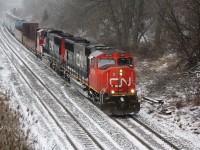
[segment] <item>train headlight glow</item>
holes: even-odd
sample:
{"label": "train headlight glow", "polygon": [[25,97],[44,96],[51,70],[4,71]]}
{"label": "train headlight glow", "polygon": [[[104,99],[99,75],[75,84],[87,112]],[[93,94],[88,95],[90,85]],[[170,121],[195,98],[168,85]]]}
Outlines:
{"label": "train headlight glow", "polygon": [[123,74],[122,75],[123,70],[121,69],[118,71],[120,72],[119,75],[122,76]]}
{"label": "train headlight glow", "polygon": [[116,92],[113,90],[112,89],[111,94],[114,94]]}
{"label": "train headlight glow", "polygon": [[131,93],[135,93],[135,90],[133,89],[131,89]]}

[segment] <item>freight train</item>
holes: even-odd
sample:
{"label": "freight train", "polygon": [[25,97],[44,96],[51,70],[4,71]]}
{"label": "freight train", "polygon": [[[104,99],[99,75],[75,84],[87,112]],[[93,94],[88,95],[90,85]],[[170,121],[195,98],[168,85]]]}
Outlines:
{"label": "freight train", "polygon": [[82,38],[73,36],[62,31],[49,28],[39,28],[38,23],[31,23],[7,13],[5,16],[4,23],[8,29],[20,42],[26,46],[41,59],[47,58],[50,67],[54,70],[88,98],[92,102],[101,109],[108,115],[123,115],[135,113],[138,113],[140,109],[140,104],[137,97],[136,82],[136,74],[134,66],[134,56],[131,54],[103,44],[94,43]]}

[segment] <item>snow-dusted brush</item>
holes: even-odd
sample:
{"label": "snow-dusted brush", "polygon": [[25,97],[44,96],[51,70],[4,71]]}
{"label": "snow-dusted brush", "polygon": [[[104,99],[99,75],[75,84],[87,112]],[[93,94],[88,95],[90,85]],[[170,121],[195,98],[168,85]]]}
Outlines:
{"label": "snow-dusted brush", "polygon": [[25,127],[24,122],[25,124],[24,117],[20,112],[19,107],[15,108],[10,107],[10,96],[6,96],[9,95],[7,92],[0,92],[0,135],[0,149],[32,149],[33,147],[32,148],[33,141],[34,141],[35,144],[37,142],[33,140],[30,138],[29,135],[30,128]]}

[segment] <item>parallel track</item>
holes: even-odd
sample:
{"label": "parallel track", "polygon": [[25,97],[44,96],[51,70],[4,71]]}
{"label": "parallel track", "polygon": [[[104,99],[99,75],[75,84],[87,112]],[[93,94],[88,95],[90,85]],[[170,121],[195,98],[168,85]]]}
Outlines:
{"label": "parallel track", "polygon": [[[74,119],[74,120],[84,131],[92,140],[99,149],[103,149],[106,147],[103,147],[93,135],[89,133],[85,127],[77,120],[76,119],[73,115],[63,104],[49,88],[41,81],[33,71],[29,68],[29,70],[37,79],[50,94],[69,115],[70,117]],[[130,126],[125,124],[127,123],[122,123],[117,119],[112,119],[118,124],[132,136],[142,143],[146,148],[151,149],[155,149],[155,145],[153,145],[148,142],[147,143],[144,139],[146,138],[142,138],[136,134],[131,131],[127,126]],[[168,141],[160,135],[144,124],[137,119],[138,118],[133,117],[134,121],[135,121],[139,124],[145,128],[150,132],[156,136],[156,137],[160,139],[165,143],[171,148],[176,150],[179,149],[179,148],[175,146],[175,145]],[[41,100],[39,94],[38,96],[36,91],[37,98],[38,97],[43,105],[47,110],[49,113],[50,115],[52,111],[48,110],[48,106],[45,106],[45,103]],[[73,149],[78,149],[78,147],[76,147],[76,143],[72,142],[69,136],[65,133],[68,140],[72,145],[75,148]],[[60,126],[60,128],[64,133],[64,130],[62,126]],[[58,126],[59,126],[59,122],[55,120]],[[17,55],[13,50],[12,50],[15,55]],[[28,67],[24,62],[23,62],[26,67]],[[10,47],[9,45],[10,49],[12,49],[11,45]],[[29,84],[28,81],[27,82],[26,80],[27,84]],[[55,116],[51,115],[53,119],[53,117]],[[22,76],[23,76],[22,72],[21,75]],[[163,148],[162,146],[159,147]],[[18,56],[17,56],[18,58],[20,57]],[[24,79],[26,78],[24,77],[23,77]],[[28,86],[31,87],[31,85]],[[154,142],[156,143],[155,140]],[[159,145],[158,142],[157,144]],[[23,61],[22,59],[21,61]],[[14,63],[13,65],[15,65]]]}
{"label": "parallel track", "polygon": [[126,131],[132,136],[134,137],[149,149],[151,150],[158,149],[172,149],[177,150],[181,149],[179,148],[175,145],[156,132],[146,125],[140,121],[134,116],[130,116],[123,118],[119,118],[113,117],[112,119],[116,122]]}
{"label": "parallel track", "polygon": [[[10,61],[19,73],[24,80],[25,80],[27,85],[32,89],[34,93],[37,97],[43,106],[48,112],[49,114],[54,120],[62,132],[66,135],[67,139],[71,144],[74,149],[80,149],[77,146],[78,143],[76,143],[72,140],[71,139],[69,133],[64,130],[62,123],[56,119],[55,114],[59,116],[60,115],[55,113],[57,112],[52,113],[52,111],[49,107],[53,108],[52,107],[46,104],[42,98],[44,95],[37,94],[40,93],[34,89],[33,86],[37,86],[34,88],[38,89],[37,88],[45,89],[45,93],[47,92],[49,93],[45,95],[46,99],[50,99],[53,100],[49,102],[53,102],[54,99],[60,106],[60,108],[64,109],[66,113],[65,112],[65,116],[64,116],[67,121],[68,124],[70,124],[70,119],[73,125],[73,128],[76,129],[77,135],[75,136],[80,137],[86,137],[88,136],[90,138],[84,138],[83,140],[85,144],[90,145],[90,142],[92,147],[89,148],[94,148],[103,149],[103,147],[101,145],[85,127],[80,123],[79,122],[73,115],[60,101],[52,91],[42,82],[39,78],[28,66],[21,58],[13,49],[13,47],[9,45],[9,44],[5,39],[4,41],[15,56],[10,57],[7,51],[3,50],[6,55]],[[17,57],[26,68],[23,68],[23,69],[27,74],[29,71],[29,79],[33,80],[34,80],[35,83],[39,82],[39,84],[35,85],[31,84],[29,80],[24,76],[24,74],[19,68],[13,61],[15,59],[14,57]],[[2,40],[3,42],[3,37]]]}
{"label": "parallel track", "polygon": [[149,131],[155,135],[160,139],[166,143],[171,147],[176,150],[177,150],[181,149],[179,148],[175,145],[162,136],[158,133],[156,132],[145,124],[136,118],[137,117],[132,116],[133,120],[136,121],[136,122],[144,127]]}
{"label": "parallel track", "polygon": [[[93,141],[98,149],[121,149],[119,148],[127,149],[137,149],[137,146],[134,144],[135,140],[127,138],[127,136],[123,135],[121,131],[114,125],[110,121],[103,117],[105,115],[99,114],[99,110],[98,110],[93,106],[88,109],[88,106],[84,104],[84,107],[81,108],[88,113],[83,115],[83,111],[75,111],[75,115],[73,112],[74,117],[80,120],[77,121],[79,122],[81,127],[86,127],[86,132],[90,127],[90,133],[92,133],[91,136],[93,136],[96,141]],[[67,96],[65,94],[58,92],[63,90],[58,89],[52,85],[49,89],[49,85],[44,84],[50,82],[46,82],[46,78],[44,74],[43,76],[41,77],[45,79],[42,83],[43,86],[52,96],[54,100],[59,94],[61,99],[64,97],[69,99],[70,95],[80,95],[76,93],[72,93]],[[64,104],[63,101],[57,102],[64,110],[68,108],[65,107],[66,104],[62,106],[60,105]],[[4,33],[7,38],[9,41],[12,37],[13,39],[12,35],[9,35],[9,33]],[[68,112],[72,112],[77,109],[79,110],[78,106],[74,106],[78,108],[71,108],[73,109]],[[67,105],[71,105],[74,103],[70,99]],[[12,40],[17,44],[19,44],[19,42],[15,39]],[[84,103],[84,99],[83,101],[76,101],[80,104]],[[41,75],[42,71],[37,71],[37,74]],[[20,47],[28,52],[22,45]],[[77,143],[72,143],[76,146]],[[56,95],[54,92],[54,95],[52,91],[56,92]],[[89,132],[87,136],[90,136]],[[89,117],[87,114],[90,114]],[[84,120],[82,119],[80,118],[84,118]],[[72,139],[69,137],[68,135],[69,139]],[[55,72],[54,75],[52,76],[55,76]],[[66,119],[66,116],[65,118],[62,119]],[[70,126],[73,127],[73,125]],[[135,142],[137,143],[139,143],[139,142]],[[47,87],[48,89],[45,88]],[[67,88],[62,88],[65,89]],[[146,146],[141,146],[144,147]]]}
{"label": "parallel track", "polygon": [[142,139],[136,134],[132,132],[122,123],[117,119],[115,118],[111,118],[118,124],[132,136],[142,143],[142,144],[150,150],[153,150],[153,148],[151,148],[151,146]]}

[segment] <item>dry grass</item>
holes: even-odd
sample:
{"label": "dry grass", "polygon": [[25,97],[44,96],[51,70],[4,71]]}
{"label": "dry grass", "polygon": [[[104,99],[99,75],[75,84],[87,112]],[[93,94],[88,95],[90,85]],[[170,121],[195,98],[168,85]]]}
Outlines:
{"label": "dry grass", "polygon": [[[144,93],[150,97],[155,97],[164,96],[168,98],[168,99],[173,98],[175,103],[175,104],[172,105],[176,107],[176,108],[181,109],[181,108],[189,105],[196,106],[200,106],[200,78],[197,78],[196,72],[200,70],[200,63],[199,65],[199,69],[198,66],[188,69],[183,69],[185,65],[185,62],[179,61],[178,61],[176,56],[171,54],[172,55],[164,56],[160,59],[154,60],[146,60],[142,63],[141,63],[137,66],[139,71],[137,75],[138,82],[144,89],[143,93]],[[177,98],[181,98],[178,101]],[[145,86],[142,85],[144,84]]]}
{"label": "dry grass", "polygon": [[4,94],[0,93],[0,150],[26,150],[31,149],[30,144],[29,145],[27,141],[28,139],[28,131],[25,131],[27,130],[23,128],[23,125],[21,125],[20,120],[23,120],[23,115],[21,115],[19,109],[19,105],[15,110],[9,107],[9,97]]}
{"label": "dry grass", "polygon": [[188,91],[187,95],[186,93],[187,99],[190,103],[191,101],[193,105],[196,106],[200,106],[200,85],[200,81],[198,81],[199,84],[197,85],[195,90],[194,90],[193,94],[190,94]]}
{"label": "dry grass", "polygon": [[178,109],[182,108],[184,104],[182,104],[184,103],[180,100],[176,102],[176,108]]}

